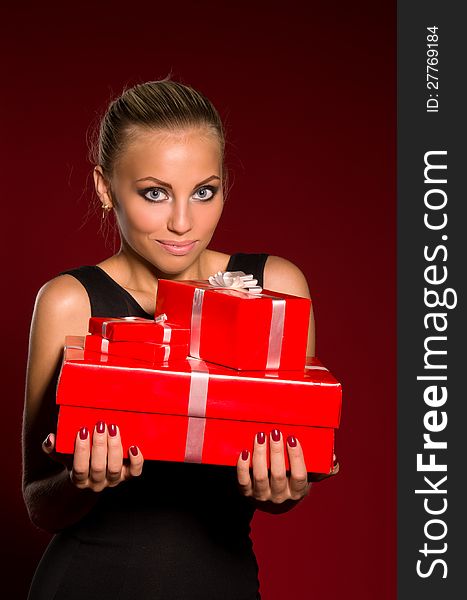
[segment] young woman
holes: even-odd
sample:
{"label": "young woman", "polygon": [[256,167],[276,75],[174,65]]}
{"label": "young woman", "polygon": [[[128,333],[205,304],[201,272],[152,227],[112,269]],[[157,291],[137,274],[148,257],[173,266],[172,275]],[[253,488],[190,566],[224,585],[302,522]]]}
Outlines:
{"label": "young woman", "polygon": [[[86,335],[89,316],[139,316],[153,319],[158,278],[205,279],[219,270],[243,270],[251,273],[268,289],[309,297],[308,287],[302,272],[286,259],[266,255],[224,254],[207,248],[223,211],[225,179],[223,127],[217,112],[206,98],[188,86],[165,80],[134,86],[110,104],[101,124],[95,155],[94,182],[104,215],[114,212],[121,239],[119,252],[95,266],[86,266],[63,273],[46,283],[38,293],[31,328],[23,431],[24,499],[33,524],[55,534],[42,559],[31,586],[29,600],[94,598],[131,599],[259,599],[257,567],[249,534],[249,524],[255,509],[284,513],[306,495],[309,488],[300,442],[294,437],[284,441],[279,431],[257,433],[252,456],[244,450],[239,457],[237,471],[213,466],[148,461],[143,467],[144,458],[137,445],[123,449],[115,424],[98,422],[93,431],[77,431],[74,456],[68,462],[60,461],[54,451],[57,414],[55,391],[65,335]],[[291,476],[286,476],[283,454],[285,443],[291,464]],[[314,354],[313,322],[309,330],[308,354]],[[271,470],[269,477],[265,458],[270,452]]]}

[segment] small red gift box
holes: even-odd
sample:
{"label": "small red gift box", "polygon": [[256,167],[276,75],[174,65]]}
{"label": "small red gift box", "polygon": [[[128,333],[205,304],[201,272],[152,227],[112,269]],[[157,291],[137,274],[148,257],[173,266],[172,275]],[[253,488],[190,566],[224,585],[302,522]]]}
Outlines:
{"label": "small red gift box", "polygon": [[308,472],[327,473],[331,470],[335,427],[339,426],[341,403],[341,386],[317,359],[310,359],[303,371],[279,372],[250,372],[238,371],[192,359],[152,366],[137,360],[97,354],[84,356],[81,338],[69,337],[57,389],[57,402],[60,406],[57,434],[57,452],[73,453],[77,430],[84,426],[92,430],[96,422],[101,419],[119,426],[124,448],[137,443],[146,459],[188,461],[235,466],[242,449],[253,450],[254,434],[278,428],[285,437],[292,434],[299,439],[303,449]]}
{"label": "small red gift box", "polygon": [[152,363],[156,363],[165,362],[169,360],[175,360],[186,359],[188,352],[188,344],[160,344],[149,342],[112,341],[97,335],[89,335],[85,337],[85,352],[90,351],[94,353],[98,352],[104,355],[111,355],[129,357]]}
{"label": "small red gift box", "polygon": [[309,299],[266,290],[259,294],[228,288],[213,287],[208,281],[170,280],[159,279],[156,304],[156,314],[165,313],[169,320],[191,330],[189,354],[193,357],[237,369],[252,370],[304,370],[311,302]]}
{"label": "small red gift box", "polygon": [[113,341],[149,342],[161,344],[187,344],[190,337],[190,332],[188,328],[184,328],[169,322],[160,317],[156,320],[153,320],[135,317],[113,318],[91,317],[89,321],[89,325],[88,329],[90,334],[98,335],[106,339]]}

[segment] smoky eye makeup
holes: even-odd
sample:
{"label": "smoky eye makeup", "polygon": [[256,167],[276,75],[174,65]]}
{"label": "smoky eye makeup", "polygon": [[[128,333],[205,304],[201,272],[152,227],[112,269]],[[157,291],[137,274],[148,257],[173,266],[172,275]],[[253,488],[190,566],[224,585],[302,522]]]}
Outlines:
{"label": "smoky eye makeup", "polygon": [[149,202],[156,203],[161,202],[169,198],[168,193],[164,189],[157,187],[151,187],[146,188],[138,190],[137,189],[137,193],[144,199]]}
{"label": "smoky eye makeup", "polygon": [[[145,200],[152,203],[159,203],[170,198],[170,196],[167,191],[162,188],[153,186],[137,190],[137,193]],[[219,189],[219,186],[204,185],[195,190],[192,196],[194,199],[200,202],[207,202],[215,197]]]}
{"label": "smoky eye makeup", "polygon": [[217,186],[207,185],[203,185],[197,189],[193,195],[196,199],[202,201],[206,202],[214,198],[219,189]]}

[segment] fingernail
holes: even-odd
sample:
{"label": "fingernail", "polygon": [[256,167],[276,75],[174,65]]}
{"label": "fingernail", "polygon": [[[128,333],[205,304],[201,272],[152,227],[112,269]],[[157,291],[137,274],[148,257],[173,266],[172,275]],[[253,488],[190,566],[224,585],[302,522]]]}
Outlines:
{"label": "fingernail", "polygon": [[88,436],[88,431],[86,427],[82,427],[79,432],[79,436],[81,440],[86,440]]}
{"label": "fingernail", "polygon": [[281,437],[281,434],[279,430],[275,429],[273,431],[272,429],[271,436],[273,441],[276,442],[280,441]]}
{"label": "fingernail", "polygon": [[133,456],[137,456],[138,454],[138,448],[135,446],[131,446],[129,449],[130,451]]}
{"label": "fingernail", "polygon": [[265,440],[265,434],[262,432],[258,432],[257,435],[257,440],[258,444],[264,444]]}
{"label": "fingernail", "polygon": [[50,439],[50,434],[48,434],[44,442],[45,447],[49,448],[52,444],[51,440]]}
{"label": "fingernail", "polygon": [[98,421],[96,425],[96,429],[97,433],[104,433],[105,431],[105,423],[102,421]]}
{"label": "fingernail", "polygon": [[287,439],[287,444],[291,447],[296,447],[297,445],[297,441],[295,437],[293,436],[289,436]]}
{"label": "fingernail", "polygon": [[113,437],[116,436],[117,432],[117,428],[116,425],[112,424],[111,423],[108,427],[108,431],[109,435]]}
{"label": "fingernail", "polygon": [[247,461],[249,456],[249,451],[247,450],[242,450],[241,457],[243,461]]}

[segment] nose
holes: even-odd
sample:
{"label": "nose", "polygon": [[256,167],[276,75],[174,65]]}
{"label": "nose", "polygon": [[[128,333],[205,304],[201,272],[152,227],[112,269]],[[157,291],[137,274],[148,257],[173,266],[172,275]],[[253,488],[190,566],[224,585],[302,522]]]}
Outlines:
{"label": "nose", "polygon": [[188,203],[183,201],[175,200],[172,205],[172,206],[167,225],[168,230],[179,235],[183,235],[192,229],[192,217],[190,207]]}

